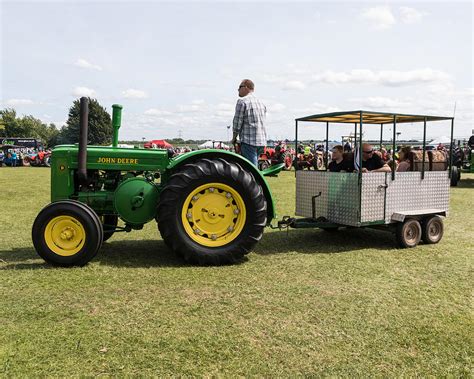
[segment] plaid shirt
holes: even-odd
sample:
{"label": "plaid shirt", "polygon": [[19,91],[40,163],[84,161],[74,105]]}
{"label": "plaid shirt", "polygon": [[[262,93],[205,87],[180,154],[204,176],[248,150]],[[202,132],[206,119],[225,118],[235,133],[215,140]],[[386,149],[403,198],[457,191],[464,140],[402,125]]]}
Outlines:
{"label": "plaid shirt", "polygon": [[241,142],[254,146],[265,146],[267,142],[267,133],[264,124],[266,116],[266,106],[251,93],[244,97],[237,100],[235,115],[233,121],[233,131],[239,135]]}

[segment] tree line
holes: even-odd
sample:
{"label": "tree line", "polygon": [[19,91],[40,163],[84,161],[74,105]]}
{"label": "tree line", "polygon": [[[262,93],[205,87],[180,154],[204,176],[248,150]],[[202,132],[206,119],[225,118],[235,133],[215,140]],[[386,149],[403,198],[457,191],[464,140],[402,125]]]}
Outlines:
{"label": "tree line", "polygon": [[[52,147],[59,144],[71,144],[78,143],[79,139],[79,130],[80,100],[76,99],[73,103],[69,110],[68,117],[66,124],[59,129],[54,123],[47,124],[31,115],[18,116],[16,110],[12,108],[5,108],[0,111],[0,137],[13,137],[34,138],[39,139],[44,143],[46,147]],[[111,144],[113,131],[112,130],[111,116],[104,107],[100,105],[96,99],[89,98],[89,129],[88,136],[90,144],[99,145],[107,145]]]}

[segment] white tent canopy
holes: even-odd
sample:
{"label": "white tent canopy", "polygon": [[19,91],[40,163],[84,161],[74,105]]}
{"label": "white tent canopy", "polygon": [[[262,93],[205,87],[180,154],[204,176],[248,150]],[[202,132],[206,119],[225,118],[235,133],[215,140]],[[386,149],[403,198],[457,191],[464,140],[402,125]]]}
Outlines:
{"label": "white tent canopy", "polygon": [[433,140],[429,143],[429,145],[434,146],[436,146],[440,144],[449,144],[450,142],[450,138],[446,136],[441,136]]}
{"label": "white tent canopy", "polygon": [[200,149],[214,148],[219,149],[229,149],[229,146],[221,142],[209,140],[202,144],[197,147]]}

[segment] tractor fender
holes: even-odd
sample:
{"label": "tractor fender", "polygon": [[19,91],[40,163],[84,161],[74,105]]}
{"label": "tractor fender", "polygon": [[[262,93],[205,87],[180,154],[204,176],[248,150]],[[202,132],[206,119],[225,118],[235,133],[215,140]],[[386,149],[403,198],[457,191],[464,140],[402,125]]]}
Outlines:
{"label": "tractor fender", "polygon": [[197,160],[203,158],[212,159],[221,158],[228,161],[237,163],[252,173],[257,182],[259,183],[263,190],[267,201],[267,224],[270,224],[272,220],[276,217],[275,206],[269,185],[260,171],[249,161],[240,155],[223,150],[211,149],[203,149],[182,154],[170,160],[168,167],[167,165],[166,175],[162,175],[165,182],[173,173],[178,168],[186,164],[192,163]]}

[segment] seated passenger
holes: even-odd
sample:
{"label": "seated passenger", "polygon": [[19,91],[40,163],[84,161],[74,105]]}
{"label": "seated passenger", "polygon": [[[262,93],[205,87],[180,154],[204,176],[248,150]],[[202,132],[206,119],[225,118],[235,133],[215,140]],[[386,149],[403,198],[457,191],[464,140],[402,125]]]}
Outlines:
{"label": "seated passenger", "polygon": [[374,153],[374,149],[370,144],[364,143],[362,146],[362,172],[391,172],[390,167],[384,162],[380,156]]}
{"label": "seated passenger", "polygon": [[332,160],[327,167],[330,172],[353,172],[354,168],[353,161],[344,159],[343,154],[343,147],[340,145],[335,145],[331,151],[332,153]]}
{"label": "seated passenger", "polygon": [[400,150],[399,155],[399,164],[396,171],[399,172],[403,172],[410,171],[411,166],[411,162],[410,157],[411,147],[405,146]]}

